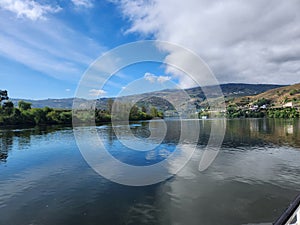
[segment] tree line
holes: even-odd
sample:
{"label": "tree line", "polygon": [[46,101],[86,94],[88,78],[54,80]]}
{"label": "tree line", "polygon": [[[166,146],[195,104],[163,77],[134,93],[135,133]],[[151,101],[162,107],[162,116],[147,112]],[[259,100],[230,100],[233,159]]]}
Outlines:
{"label": "tree line", "polygon": [[288,107],[286,108],[270,108],[262,110],[249,110],[241,109],[233,105],[229,105],[227,108],[226,116],[229,118],[286,118],[284,119],[292,118],[300,118],[300,112],[295,108]]}
{"label": "tree line", "polygon": [[[64,125],[72,124],[72,111],[63,109],[54,109],[49,107],[39,108],[32,108],[32,104],[28,102],[23,101],[19,101],[17,107],[10,101],[8,96],[7,91],[0,90],[0,125],[47,125],[66,124]],[[163,113],[159,111],[154,107],[151,107],[148,111],[144,106],[140,107],[135,105],[129,108],[129,104],[123,104],[119,106],[124,108],[120,111],[125,113],[125,117],[120,112],[119,118],[114,118],[118,120],[128,119],[128,112],[126,115],[126,110],[129,111],[129,120],[147,120],[151,119],[155,117],[163,117]],[[111,114],[113,102],[112,100],[109,100],[107,104],[107,109],[100,109],[96,108],[93,115],[90,115],[91,112],[83,111],[75,114],[73,117],[77,122],[83,122],[87,121],[91,118],[94,118],[96,123],[107,122],[111,122]]]}
{"label": "tree line", "polygon": [[50,125],[59,124],[72,124],[72,111],[68,110],[53,109],[48,107],[40,108],[31,108],[31,103],[23,101],[18,101],[18,107],[15,107],[11,100],[0,105],[0,125],[41,125],[52,124]]}

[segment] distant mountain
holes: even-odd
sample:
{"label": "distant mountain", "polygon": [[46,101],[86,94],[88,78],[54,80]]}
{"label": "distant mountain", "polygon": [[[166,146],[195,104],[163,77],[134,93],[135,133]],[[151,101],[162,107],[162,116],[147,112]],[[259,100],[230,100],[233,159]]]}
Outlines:
{"label": "distant mountain", "polygon": [[39,100],[21,99],[9,99],[15,104],[13,105],[18,105],[18,102],[21,100],[32,103],[32,108],[41,108],[46,107],[62,109],[71,109],[72,107],[73,102],[73,98],[65,98],[63,99],[49,99]]}
{"label": "distant mountain", "polygon": [[[147,99],[147,101],[143,100],[139,101],[138,105],[139,104],[154,105],[159,108],[163,110],[167,110],[172,109],[172,106],[162,99],[166,96],[171,96],[173,101],[185,103],[185,98],[177,94],[183,91],[173,89],[165,90],[135,95],[122,97],[123,101],[133,101],[137,99]],[[275,88],[285,87],[285,85],[263,84],[254,84],[232,83],[227,84],[221,84],[220,86],[225,98],[232,98],[244,96],[251,96],[256,95]],[[72,107],[74,98],[65,98],[61,99],[47,99],[41,100],[19,99],[10,99],[16,106],[20,100],[32,103],[32,108],[42,108],[47,106],[52,108],[63,109],[71,109]],[[186,89],[185,91],[194,101],[199,103],[205,100],[205,95],[200,87]],[[102,98],[97,100],[97,107],[100,108],[105,109],[107,105],[108,98]],[[91,102],[91,100],[81,99],[82,104],[87,104]]]}
{"label": "distant mountain", "polygon": [[[136,105],[144,105],[147,107],[155,106],[157,108],[162,111],[173,110],[175,108],[171,105],[178,106],[177,111],[184,111],[189,114],[193,113],[188,109],[197,108],[205,108],[208,106],[208,102],[206,101],[206,97],[201,88],[201,87],[192,88],[186,89],[184,91],[176,89],[170,89],[148,93],[141,94],[122,97],[121,100],[124,102],[133,102],[139,100]],[[231,99],[237,98],[243,96],[249,96],[259,94],[272,89],[285,86],[284,85],[264,84],[250,84],[232,83],[219,85],[226,100]],[[206,89],[209,93],[211,95],[210,98],[213,98],[216,86],[207,86]],[[218,99],[218,93],[214,96]],[[172,104],[168,103],[169,102],[164,99],[168,99]],[[217,103],[213,103],[216,104],[217,107]]]}
{"label": "distant mountain", "polygon": [[228,84],[224,84],[220,85],[222,90],[225,97],[229,97],[246,96],[250,96],[259,94],[264,92],[270,90],[277,88],[284,87],[288,85],[284,85],[264,84],[254,84],[234,83],[230,83]]}
{"label": "distant mountain", "polygon": [[[32,108],[41,108],[48,107],[58,109],[72,109],[74,98],[53,99],[34,100],[28,99],[17,99],[11,98],[10,101],[12,101],[16,107],[18,104],[18,102],[22,100],[28,102],[32,104]],[[97,104],[98,106],[102,105],[105,109],[107,102],[108,98],[102,98],[97,100]],[[93,100],[81,99],[77,99],[77,102],[82,104],[86,104],[93,103]]]}
{"label": "distant mountain", "polygon": [[[221,84],[220,87],[222,91],[225,98],[237,97],[244,96],[249,96],[256,95],[275,88],[284,87],[285,85],[264,84],[254,84],[234,83],[229,83],[227,84]],[[196,87],[194,88],[186,89],[186,92],[192,97],[205,99],[205,96],[200,87]],[[212,92],[214,90],[215,86],[208,86],[207,89],[211,88]]]}

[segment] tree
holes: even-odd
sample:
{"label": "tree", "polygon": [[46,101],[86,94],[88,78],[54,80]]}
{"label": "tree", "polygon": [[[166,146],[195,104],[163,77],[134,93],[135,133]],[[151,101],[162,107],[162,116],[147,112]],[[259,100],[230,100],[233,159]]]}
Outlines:
{"label": "tree", "polygon": [[25,111],[31,109],[31,103],[27,102],[21,100],[21,101],[18,102],[18,107],[22,112],[22,110]]}
{"label": "tree", "polygon": [[60,123],[65,124],[70,124],[72,121],[72,112],[61,112],[60,115]]}
{"label": "tree", "polygon": [[14,105],[11,101],[8,101],[4,103],[2,109],[3,107],[3,109],[5,113],[5,114],[10,115],[13,113]]}
{"label": "tree", "polygon": [[263,98],[261,99],[259,99],[254,103],[259,106],[259,107],[265,105],[269,105],[271,102],[271,100]]}
{"label": "tree", "polygon": [[59,123],[60,121],[60,113],[57,111],[53,111],[49,112],[46,116],[47,121],[49,121],[51,123]]}
{"label": "tree", "polygon": [[139,108],[135,105],[131,108],[130,113],[130,117],[129,115],[130,119],[136,120],[139,119],[139,115],[140,117],[139,112]]}
{"label": "tree", "polygon": [[145,106],[143,105],[141,109],[142,112],[147,113],[147,110]]}
{"label": "tree", "polygon": [[44,110],[39,108],[34,108],[36,109],[32,109],[31,112],[32,115],[34,119],[36,125],[37,124],[45,124],[47,120],[45,111]]}
{"label": "tree", "polygon": [[158,112],[156,108],[155,107],[151,107],[150,111],[150,115],[153,117],[157,117],[158,116]]}
{"label": "tree", "polygon": [[298,89],[295,89],[291,90],[289,94],[292,96],[293,95],[300,93],[300,90]]}
{"label": "tree", "polygon": [[3,100],[8,100],[9,98],[8,99],[8,94],[6,90],[0,90],[0,105]]}

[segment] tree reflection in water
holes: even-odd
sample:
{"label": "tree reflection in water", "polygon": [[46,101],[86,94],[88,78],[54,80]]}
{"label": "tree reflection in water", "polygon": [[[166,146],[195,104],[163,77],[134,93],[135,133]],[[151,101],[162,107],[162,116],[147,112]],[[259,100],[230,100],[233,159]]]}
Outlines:
{"label": "tree reflection in water", "polygon": [[19,128],[12,127],[8,127],[0,128],[0,163],[6,163],[9,157],[9,152],[12,150],[13,146],[18,146],[17,150],[24,150],[28,149],[31,145],[31,140],[32,136],[39,135],[43,135],[57,131],[61,129],[65,129],[67,127],[59,126],[39,126],[35,127],[17,127]]}
{"label": "tree reflection in water", "polygon": [[7,158],[8,158],[8,154],[12,147],[13,143],[13,132],[9,130],[5,131],[1,130],[0,133],[0,162],[6,162]]}

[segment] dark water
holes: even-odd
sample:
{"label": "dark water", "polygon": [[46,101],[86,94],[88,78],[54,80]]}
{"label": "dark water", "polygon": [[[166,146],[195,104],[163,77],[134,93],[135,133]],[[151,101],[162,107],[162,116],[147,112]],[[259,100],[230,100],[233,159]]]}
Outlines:
{"label": "dark water", "polygon": [[[199,121],[201,131],[197,149],[193,157],[180,173],[165,182],[143,187],[130,187],[111,182],[100,176],[89,167],[82,157],[74,139],[72,128],[54,127],[45,127],[21,129],[5,128],[0,129],[0,225],[11,225],[125,225],[160,224],[164,225],[215,224],[268,224],[274,221],[300,191],[300,120],[262,120],[254,119],[252,120],[228,120],[226,135],[221,149],[217,157],[210,167],[203,172],[198,171],[199,162],[208,139],[211,121],[207,120]],[[130,151],[121,146],[110,125],[103,125],[98,128],[99,132],[105,138],[106,146],[113,156],[124,162],[138,165],[153,164],[166,158],[167,154],[153,151],[148,158],[147,152]],[[170,153],[178,143],[178,135],[180,128],[177,121],[168,122],[168,132],[163,144]],[[136,137],[146,137],[150,135],[147,122],[132,124],[132,130]]]}

